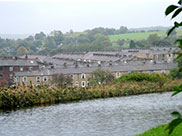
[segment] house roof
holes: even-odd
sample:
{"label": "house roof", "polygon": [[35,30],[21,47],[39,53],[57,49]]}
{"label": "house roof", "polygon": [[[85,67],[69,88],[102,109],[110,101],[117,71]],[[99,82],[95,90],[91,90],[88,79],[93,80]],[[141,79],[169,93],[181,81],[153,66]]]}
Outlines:
{"label": "house roof", "polygon": [[108,66],[100,67],[96,66],[92,67],[84,67],[72,68],[74,67],[69,68],[53,69],[44,69],[40,71],[24,72],[17,72],[16,71],[15,76],[41,76],[46,75],[44,76],[59,74],[61,73],[66,74],[77,74],[86,73],[84,74],[90,73],[95,70],[100,68],[104,70],[107,70],[113,72],[120,72],[137,71],[142,71],[159,70],[168,70],[177,67],[177,65],[175,64],[150,64],[146,65],[142,65],[134,66],[130,65]]}
{"label": "house roof", "polygon": [[26,60],[16,59],[18,60],[14,59],[0,59],[0,66],[38,66],[37,62],[34,60]]}

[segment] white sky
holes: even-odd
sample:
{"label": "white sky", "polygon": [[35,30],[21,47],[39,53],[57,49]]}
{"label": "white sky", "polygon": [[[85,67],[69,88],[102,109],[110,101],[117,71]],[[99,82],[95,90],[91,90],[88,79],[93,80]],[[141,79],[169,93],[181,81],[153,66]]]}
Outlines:
{"label": "white sky", "polygon": [[92,28],[97,27],[101,27],[118,28],[121,26],[126,26],[129,28],[133,28],[155,26],[169,26],[173,24],[169,17],[165,17],[164,12],[167,6],[171,4],[176,4],[178,0],[0,0],[0,15],[1,19],[0,26],[0,34],[33,34],[42,31],[49,34],[53,30],[60,30],[66,32],[72,29],[75,31],[81,31]]}

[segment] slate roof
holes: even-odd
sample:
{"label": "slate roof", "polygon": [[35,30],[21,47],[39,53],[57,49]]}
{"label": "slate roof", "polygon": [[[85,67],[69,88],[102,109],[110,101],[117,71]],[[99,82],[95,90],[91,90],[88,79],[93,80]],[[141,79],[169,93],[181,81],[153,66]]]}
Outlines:
{"label": "slate roof", "polygon": [[0,66],[38,66],[37,62],[34,60],[25,60],[17,59],[19,60],[11,59],[0,59]]}
{"label": "slate roof", "polygon": [[32,76],[49,75],[53,75],[61,73],[66,74],[73,74],[90,73],[95,70],[99,68],[113,72],[120,72],[137,71],[142,71],[159,70],[168,70],[177,67],[177,65],[175,64],[149,64],[147,65],[137,65],[133,66],[125,65],[112,66],[96,67],[85,67],[71,68],[53,69],[45,69],[40,71],[24,72],[17,72],[16,71],[15,76]]}

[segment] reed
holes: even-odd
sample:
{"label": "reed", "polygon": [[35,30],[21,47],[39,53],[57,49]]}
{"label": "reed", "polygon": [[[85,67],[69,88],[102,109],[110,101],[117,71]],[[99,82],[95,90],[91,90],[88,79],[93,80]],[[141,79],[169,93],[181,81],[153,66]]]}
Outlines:
{"label": "reed", "polygon": [[141,94],[162,92],[171,91],[173,87],[180,85],[182,82],[182,80],[178,80],[168,81],[166,80],[162,86],[162,88],[158,82],[142,81],[138,82],[138,81],[116,82],[105,85],[99,85],[91,86],[88,88],[60,88],[56,87],[52,88],[48,86],[42,86],[38,87],[26,86],[4,87],[0,87],[0,109],[4,109],[19,108],[30,106],[46,104],[62,103],[69,102],[82,100],[95,99],[102,98],[117,97],[124,96]]}

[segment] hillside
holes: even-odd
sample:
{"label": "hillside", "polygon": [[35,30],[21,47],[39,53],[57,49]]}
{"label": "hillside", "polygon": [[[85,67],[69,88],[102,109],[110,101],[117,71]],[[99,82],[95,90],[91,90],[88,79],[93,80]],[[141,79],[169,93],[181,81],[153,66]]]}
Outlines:
{"label": "hillside", "polygon": [[123,39],[128,40],[126,39],[133,40],[138,40],[147,39],[149,35],[157,33],[156,34],[161,37],[165,37],[166,35],[166,31],[157,31],[155,32],[142,32],[130,33],[115,35],[110,35],[109,38],[111,41],[116,41],[120,39]]}
{"label": "hillside", "polygon": [[[126,39],[131,40],[138,40],[147,39],[149,35],[153,34],[157,34],[158,36],[163,37],[167,36],[166,33],[168,31],[162,30],[164,31],[160,31],[146,32],[142,32],[128,33],[116,35],[110,35],[109,38],[112,42],[115,41],[119,40],[119,39],[123,40],[121,39],[128,40]],[[182,35],[182,30],[177,30],[177,35],[179,35],[177,36]]]}

